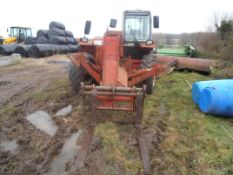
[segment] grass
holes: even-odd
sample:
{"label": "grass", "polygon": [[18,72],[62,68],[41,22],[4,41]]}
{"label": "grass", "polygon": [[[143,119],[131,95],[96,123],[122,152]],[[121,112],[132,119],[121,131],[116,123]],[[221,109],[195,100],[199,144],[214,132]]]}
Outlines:
{"label": "grass", "polygon": [[49,86],[45,91],[39,91],[33,92],[29,95],[34,99],[35,102],[40,103],[44,103],[49,100],[50,101],[54,101],[58,100],[61,96],[71,96],[70,93],[70,87],[68,79],[64,78],[61,78],[55,81],[50,85]]}
{"label": "grass", "polygon": [[0,107],[0,113],[1,117],[3,115],[10,115],[14,114],[17,110],[17,108],[16,108],[12,105],[5,105],[4,107]]}
{"label": "grass", "polygon": [[10,104],[5,105],[1,106],[0,107],[0,128],[4,122],[4,121],[8,120],[11,115],[13,115],[18,112],[18,108],[17,108]]}
{"label": "grass", "polygon": [[[233,133],[232,118],[215,117],[210,115],[206,115],[200,112],[198,108],[193,102],[191,96],[191,89],[190,84],[196,81],[209,79],[212,77],[188,72],[175,72],[170,75],[163,77],[157,81],[156,88],[154,94],[147,97],[145,103],[144,116],[143,125],[146,127],[145,131],[148,135],[152,135],[155,141],[152,145],[151,154],[151,162],[153,170],[153,174],[163,174],[168,175],[172,174],[191,175],[233,175]],[[137,150],[131,151],[120,135],[121,132],[126,132],[122,127],[127,127],[110,123],[104,123],[97,126],[97,135],[101,136],[104,154],[110,165],[120,162],[128,174],[135,175],[142,166],[140,160],[134,158],[139,156]],[[128,126],[127,133],[135,132]]]}
{"label": "grass", "polygon": [[[130,148],[127,144],[123,142],[119,133],[119,129],[120,127],[115,124],[111,123],[100,123],[96,128],[96,134],[100,136],[102,139],[102,144],[103,150],[106,156],[107,161],[111,164],[117,164],[121,166],[128,174],[137,174],[137,173],[142,167],[140,160],[141,159],[135,160],[134,154],[135,155],[137,151],[137,150]],[[127,128],[128,132],[133,132],[133,127],[128,126]]]}
{"label": "grass", "polygon": [[[233,135],[233,128],[230,123],[231,119],[220,118],[220,117],[207,116],[201,113],[196,105],[192,102],[191,95],[191,89],[187,82],[188,81],[192,83],[198,80],[204,80],[209,78],[195,73],[177,72],[162,78],[157,83],[157,93],[148,97],[144,114],[146,117],[144,121],[146,125],[158,125],[161,123],[165,123],[166,128],[162,130],[164,136],[161,142],[158,146],[162,153],[158,153],[155,148],[152,159],[153,165],[158,172],[165,174],[214,174],[218,175],[225,174],[233,174],[233,141],[226,132],[227,131]],[[160,105],[161,103],[165,106],[166,112],[164,116],[160,116],[156,118],[156,114],[158,114],[161,109]]]}
{"label": "grass", "polygon": [[225,64],[221,67],[223,68],[214,70],[214,78],[217,79],[232,79],[233,75],[233,67],[232,65],[233,63],[229,61],[230,62],[225,62]]}

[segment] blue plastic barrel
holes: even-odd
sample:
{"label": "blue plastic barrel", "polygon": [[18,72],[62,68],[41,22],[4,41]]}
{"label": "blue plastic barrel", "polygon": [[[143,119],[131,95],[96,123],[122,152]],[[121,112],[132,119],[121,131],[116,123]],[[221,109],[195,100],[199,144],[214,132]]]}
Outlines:
{"label": "blue plastic barrel", "polygon": [[231,89],[224,89],[207,87],[203,89],[200,95],[199,107],[202,112],[209,114],[225,116],[233,116],[233,90]]}
{"label": "blue plastic barrel", "polygon": [[222,88],[227,89],[233,89],[233,79],[226,79],[222,80],[217,80],[205,81],[201,81],[195,82],[192,86],[192,97],[193,101],[197,104],[199,104],[199,99],[201,91],[205,88],[208,87]]}

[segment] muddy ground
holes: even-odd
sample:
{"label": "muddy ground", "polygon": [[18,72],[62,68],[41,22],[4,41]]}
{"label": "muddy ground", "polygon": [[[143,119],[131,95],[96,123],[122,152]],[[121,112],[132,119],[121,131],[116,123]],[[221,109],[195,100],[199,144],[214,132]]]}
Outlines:
{"label": "muddy ground", "polygon": [[39,110],[43,110],[53,115],[60,109],[71,104],[75,107],[79,104],[79,97],[74,95],[68,84],[68,73],[69,61],[66,56],[57,56],[44,59],[25,59],[20,63],[16,65],[3,67],[0,68],[0,143],[15,140],[18,146],[16,154],[9,151],[1,151],[0,156],[0,174],[43,174],[49,171],[54,156],[58,154],[67,138],[78,129],[78,125],[70,124],[70,120],[75,117],[65,118],[53,118],[58,127],[58,130],[53,138],[47,134],[37,129],[25,119],[26,116]]}

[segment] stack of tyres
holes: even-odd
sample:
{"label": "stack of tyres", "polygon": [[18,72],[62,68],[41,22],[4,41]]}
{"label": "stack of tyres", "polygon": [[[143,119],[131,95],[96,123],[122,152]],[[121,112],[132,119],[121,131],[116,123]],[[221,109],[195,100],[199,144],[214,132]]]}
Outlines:
{"label": "stack of tyres", "polygon": [[73,37],[73,33],[70,31],[65,30],[65,26],[61,23],[55,22],[54,21],[50,23],[49,27],[48,36],[50,45],[51,44],[58,44],[62,45],[66,44],[71,45],[77,45],[76,39]]}
{"label": "stack of tyres", "polygon": [[63,23],[52,21],[49,25],[49,30],[39,30],[37,33],[37,37],[36,44],[33,45],[29,50],[28,55],[31,57],[35,58],[39,58],[48,56],[56,54],[61,54],[74,53],[78,51],[80,47],[79,46],[71,31],[67,31]]}
{"label": "stack of tyres", "polygon": [[22,57],[28,57],[39,58],[49,56],[56,54],[61,54],[74,53],[80,50],[80,46],[79,45],[74,37],[72,32],[67,30],[63,24],[59,22],[52,21],[49,25],[49,29],[48,30],[44,29],[41,29],[37,31],[37,36],[35,37],[28,37],[25,39],[23,44],[17,44],[1,45],[0,48],[0,54],[5,55],[10,55],[13,53],[17,53],[21,54]]}
{"label": "stack of tyres", "polygon": [[37,31],[37,33],[36,44],[48,44],[48,30],[41,29]]}

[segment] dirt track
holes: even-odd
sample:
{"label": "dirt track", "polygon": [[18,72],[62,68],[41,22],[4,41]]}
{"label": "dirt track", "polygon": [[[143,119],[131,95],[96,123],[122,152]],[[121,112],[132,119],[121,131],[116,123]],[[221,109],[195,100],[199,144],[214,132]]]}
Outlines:
{"label": "dirt track", "polygon": [[[49,59],[39,59],[41,60],[29,59],[23,60],[23,63],[18,64],[18,65],[6,67],[0,69],[0,89],[1,93],[0,100],[0,104],[3,104],[9,101],[15,97],[29,91],[34,90],[32,89],[42,90],[49,86],[53,81],[59,79],[60,76],[62,76],[66,75],[66,69],[68,65],[69,61],[67,58],[61,58],[57,59],[52,57]],[[58,61],[56,66],[56,60]]]}

